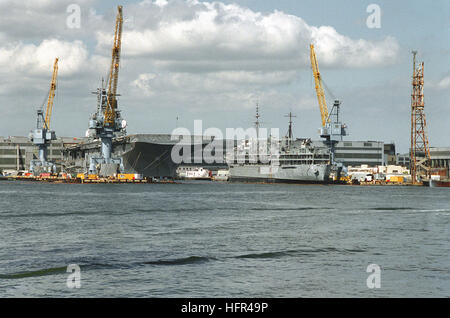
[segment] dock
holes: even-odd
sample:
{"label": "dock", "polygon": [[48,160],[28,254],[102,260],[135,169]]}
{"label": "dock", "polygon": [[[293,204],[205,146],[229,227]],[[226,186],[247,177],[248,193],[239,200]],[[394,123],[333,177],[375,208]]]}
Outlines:
{"label": "dock", "polygon": [[35,182],[50,183],[60,184],[64,183],[81,184],[176,184],[175,180],[163,180],[151,178],[135,179],[120,179],[111,177],[105,178],[88,179],[78,178],[68,178],[53,176],[48,177],[30,176],[12,176],[8,177],[4,177],[2,180]]}

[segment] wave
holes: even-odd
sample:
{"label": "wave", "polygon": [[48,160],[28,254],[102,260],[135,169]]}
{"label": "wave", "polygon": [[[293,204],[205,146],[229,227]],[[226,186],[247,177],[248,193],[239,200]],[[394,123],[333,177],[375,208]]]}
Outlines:
{"label": "wave", "polygon": [[[61,266],[59,267],[52,267],[46,268],[30,271],[23,271],[14,273],[6,274],[0,274],[0,279],[19,279],[37,277],[64,274],[68,274],[67,270],[67,266]],[[118,269],[129,268],[133,267],[133,264],[118,264],[110,263],[112,264],[100,263],[89,263],[77,262],[76,260],[70,263],[73,264],[77,264],[81,267],[81,272],[88,270],[97,269]]]}
{"label": "wave", "polygon": [[174,208],[162,209],[158,208],[152,209],[147,209],[139,208],[133,209],[133,211],[138,212],[144,212],[142,213],[151,212],[192,212],[207,211],[211,211],[215,209],[214,207],[210,208]]}
{"label": "wave", "polygon": [[[82,262],[78,262],[82,272],[87,270],[102,269],[121,269],[134,268],[140,266],[150,265],[157,266],[176,266],[202,264],[220,260],[219,258],[202,256],[188,256],[186,257],[167,259],[160,259],[148,261],[125,263],[99,263],[95,262],[84,264]],[[353,253],[366,252],[366,250],[360,249],[340,249],[329,247],[330,248],[310,249],[302,249],[279,251],[244,254],[235,256],[225,257],[222,259],[275,259],[285,257],[294,257],[304,255],[313,255],[317,253],[328,253],[332,252],[345,253]],[[60,267],[52,267],[29,271],[25,271],[8,274],[0,274],[0,279],[21,279],[45,276],[67,274],[67,268],[65,265]],[[77,263],[75,259],[73,263]]]}
{"label": "wave", "polygon": [[153,261],[143,262],[143,264],[148,265],[186,265],[204,263],[208,262],[212,260],[218,260],[215,258],[210,257],[192,256],[188,256],[190,257],[172,259],[164,260],[159,260]]}
{"label": "wave", "polygon": [[266,207],[262,208],[251,208],[247,210],[258,211],[298,211],[317,210],[331,210],[334,208],[326,207],[283,207],[277,208],[279,207]]}
{"label": "wave", "polygon": [[235,258],[240,259],[268,259],[284,257],[289,256],[312,255],[319,253],[326,253],[335,252],[339,253],[348,254],[359,253],[366,252],[366,250],[357,248],[351,249],[340,249],[332,247],[327,248],[311,249],[301,249],[281,251],[271,252],[266,252],[247,254],[235,256]]}
{"label": "wave", "polygon": [[0,279],[18,279],[34,277],[46,276],[51,275],[62,274],[66,272],[67,267],[54,267],[52,268],[48,268],[31,271],[27,271],[14,273],[10,274],[0,274]]}
{"label": "wave", "polygon": [[387,211],[404,210],[415,210],[414,208],[406,207],[376,207],[374,208],[369,208],[369,210],[380,211]]}
{"label": "wave", "polygon": [[375,208],[370,208],[367,210],[378,211],[404,211],[423,212],[450,212],[450,210],[448,209],[424,209],[408,207],[373,207]]}
{"label": "wave", "polygon": [[100,215],[104,214],[111,215],[125,215],[128,213],[126,212],[119,212],[107,210],[100,210],[98,211],[70,211],[66,212],[44,213],[33,213],[23,214],[25,213],[17,214],[10,213],[4,214],[0,214],[0,218],[16,218],[39,217],[58,217],[62,216],[64,217],[69,216],[73,216],[73,215],[77,216]]}
{"label": "wave", "polygon": [[269,259],[278,258],[286,256],[292,256],[292,255],[297,253],[299,251],[279,251],[277,252],[266,252],[249,254],[239,255],[240,256],[235,256],[235,258],[240,259]]}

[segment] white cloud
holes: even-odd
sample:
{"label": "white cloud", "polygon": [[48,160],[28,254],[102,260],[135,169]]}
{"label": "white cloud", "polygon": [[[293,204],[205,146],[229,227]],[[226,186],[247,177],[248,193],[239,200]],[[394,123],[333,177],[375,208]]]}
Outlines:
{"label": "white cloud", "polygon": [[[48,0],[26,0],[22,1],[8,0],[0,0],[0,29],[3,33],[3,35],[13,40],[33,41],[37,39],[57,37],[63,36],[66,39],[76,37],[90,32],[95,27],[100,26],[99,21],[90,12],[88,15],[88,8],[94,4],[97,0],[60,0],[56,1]],[[66,21],[70,13],[67,12],[67,7],[72,4],[79,5],[81,12],[81,29],[72,28],[68,28]]]}
{"label": "white cloud", "polygon": [[145,96],[150,96],[154,94],[154,92],[150,84],[152,80],[156,79],[157,75],[152,73],[147,73],[143,74],[140,74],[137,79],[131,82],[131,86],[137,88],[143,92]]}
{"label": "white cloud", "polygon": [[[395,62],[399,49],[397,41],[392,36],[376,42],[360,39],[352,39],[337,32],[333,27],[327,26],[316,27],[308,25],[302,18],[277,11],[267,14],[253,11],[235,4],[228,5],[218,2],[209,3],[192,0],[191,1],[157,2],[145,1],[137,5],[131,5],[126,8],[129,15],[134,16],[135,29],[123,32],[123,55],[136,58],[143,57],[157,60],[160,66],[176,71],[255,70],[255,69],[272,70],[303,68],[309,67],[309,44],[314,42],[322,67],[369,67],[390,65]],[[111,31],[101,31],[97,33],[98,50],[102,51],[111,45]]]}
{"label": "white cloud", "polygon": [[446,76],[448,77],[444,77],[441,81],[440,80],[437,86],[440,89],[445,89],[450,88],[450,76]]}
{"label": "white cloud", "polygon": [[54,39],[42,40],[39,45],[29,44],[17,43],[4,47],[0,47],[0,67],[3,72],[17,72],[23,75],[47,75],[51,69],[55,58],[57,57],[60,59],[59,68],[60,75],[72,75],[75,73],[83,71],[87,64],[88,52],[85,46],[81,41],[67,42]]}
{"label": "white cloud", "polygon": [[[212,3],[193,0],[149,1],[124,6],[124,27],[121,68],[119,78],[120,108],[135,130],[153,132],[154,127],[149,128],[149,117],[155,119],[154,125],[161,125],[171,112],[197,113],[199,117],[210,117],[211,122],[225,118],[228,110],[235,115],[246,109],[251,114],[258,99],[267,119],[272,120],[271,116],[283,114],[291,108],[313,113],[318,116],[313,86],[307,87],[312,80],[309,61],[309,43],[315,43],[321,69],[332,67],[351,68],[382,67],[395,63],[399,49],[396,39],[388,37],[380,41],[351,38],[336,31],[333,27],[308,25],[302,18],[278,11],[262,13],[234,4]],[[70,0],[54,1],[47,0],[22,2],[0,0],[0,77],[2,105],[16,105],[10,110],[16,112],[16,118],[29,121],[24,126],[34,126],[34,113],[27,108],[41,101],[48,87],[52,64],[56,56],[60,57],[59,103],[55,113],[55,129],[63,130],[60,134],[84,134],[90,113],[95,110],[96,98],[90,93],[108,72],[116,11],[113,5],[104,13],[100,14],[93,8],[95,0],[76,1],[82,8],[81,30],[68,29],[66,25],[67,6],[74,2]],[[58,116],[66,119],[70,115],[73,120],[69,128],[66,120],[58,122]],[[2,125],[3,129],[17,129],[12,126]],[[229,115],[234,121],[239,119]]]}
{"label": "white cloud", "polygon": [[314,42],[320,65],[328,66],[340,66],[350,68],[377,66],[382,66],[391,64],[395,62],[399,50],[399,46],[396,40],[392,37],[386,37],[383,41],[373,42],[361,39],[357,40],[353,40],[340,34],[333,28],[329,26],[322,26],[320,27],[311,27],[312,42]]}
{"label": "white cloud", "polygon": [[131,86],[141,89],[148,95],[152,95],[157,92],[168,91],[172,92],[176,90],[181,92],[200,91],[207,93],[222,91],[231,91],[244,88],[245,89],[253,87],[284,85],[295,79],[298,73],[294,71],[286,72],[263,72],[233,71],[223,71],[221,72],[205,73],[195,74],[197,73],[176,72],[154,73],[144,73],[139,75],[137,79],[131,82]]}
{"label": "white cloud", "polygon": [[[123,55],[138,73],[129,81],[130,95],[143,97],[153,101],[154,106],[172,104],[175,108],[187,103],[189,109],[238,109],[242,107],[253,107],[257,99],[268,108],[315,109],[317,103],[313,88],[305,94],[285,90],[289,85],[307,76],[303,73],[310,68],[309,43],[315,43],[321,68],[332,67],[352,68],[381,67],[394,63],[399,50],[398,42],[390,37],[378,42],[350,38],[337,32],[334,28],[327,26],[318,27],[310,26],[301,18],[278,11],[267,13],[256,12],[235,4],[227,5],[219,2],[209,3],[192,0],[186,1],[159,2],[145,1],[139,4],[125,7],[126,14],[134,17],[134,28],[123,33]],[[112,41],[111,31],[97,32],[97,53],[110,49]]]}

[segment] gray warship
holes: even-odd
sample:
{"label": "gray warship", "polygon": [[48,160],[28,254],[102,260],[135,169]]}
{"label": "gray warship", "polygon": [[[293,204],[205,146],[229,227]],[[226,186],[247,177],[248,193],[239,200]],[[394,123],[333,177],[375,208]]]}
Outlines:
{"label": "gray warship", "polygon": [[[335,178],[339,179],[340,173],[342,167],[338,164],[334,162],[333,148],[334,142],[330,142],[329,138],[324,141],[311,141],[311,139],[294,139],[292,131],[292,113],[288,114],[290,115],[288,135],[281,138],[268,137],[267,141],[259,138],[259,111],[257,105],[256,118],[256,131],[257,135],[256,139],[252,139],[244,140],[228,154],[226,159],[229,167],[229,181],[246,182],[283,183],[317,183],[321,184],[330,183]],[[338,124],[342,130],[338,135],[345,135],[345,126]]]}
{"label": "gray warship", "polygon": [[[229,180],[233,181],[279,183],[328,183],[330,180],[330,175],[334,168],[330,161],[330,155],[326,148],[322,149],[318,149],[312,145],[310,140],[298,140],[295,142],[290,142],[286,137],[279,141],[281,148],[279,153],[269,153],[268,162],[263,163],[259,161],[256,162],[251,158],[256,156],[247,151],[252,148],[245,145],[238,147],[236,156],[233,163],[229,164]],[[243,161],[239,160],[243,157]]]}
{"label": "gray warship", "polygon": [[[173,147],[182,140],[188,140],[187,143],[191,150],[190,161],[182,164],[194,164],[192,162],[199,162],[195,165],[218,169],[225,166],[225,164],[217,166],[205,164],[202,154],[202,149],[212,142],[212,138],[201,136],[174,136],[167,134],[137,134],[133,135],[116,136],[112,141],[112,155],[120,159],[123,163],[125,173],[134,173],[139,174],[145,177],[166,178],[174,178],[176,175],[176,170],[179,165],[172,160],[171,155]],[[64,148],[63,155],[65,164],[64,171],[71,173],[83,173],[87,171],[91,162],[90,158],[96,158],[100,156],[102,151],[100,138],[86,138],[83,142]]]}

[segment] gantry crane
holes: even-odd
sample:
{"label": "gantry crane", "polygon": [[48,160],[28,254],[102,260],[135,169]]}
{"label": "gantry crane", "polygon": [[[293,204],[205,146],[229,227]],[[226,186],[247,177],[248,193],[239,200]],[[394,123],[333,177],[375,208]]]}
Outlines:
{"label": "gantry crane", "polygon": [[113,149],[112,140],[116,133],[123,132],[126,127],[126,122],[122,119],[117,106],[117,94],[118,78],[120,62],[123,18],[122,6],[118,6],[118,10],[116,20],[114,36],[114,42],[112,50],[112,57],[109,75],[107,85],[107,90],[104,84],[95,93],[98,97],[97,112],[92,115],[89,125],[89,129],[95,132],[95,136],[100,138],[102,147],[100,158],[90,157],[89,174],[98,174],[104,176],[110,176],[114,174],[119,170],[123,171],[123,164],[121,158],[112,158],[112,151]]}
{"label": "gantry crane", "polygon": [[30,134],[30,138],[33,143],[39,147],[39,158],[31,160],[30,165],[30,171],[33,173],[37,173],[41,171],[46,172],[56,172],[56,167],[54,163],[47,161],[47,157],[48,147],[52,140],[56,140],[56,135],[54,131],[50,130],[50,124],[56,90],[59,58],[56,58],[53,67],[53,71],[50,88],[47,100],[47,107],[44,115],[43,104],[37,111],[37,127]]}

